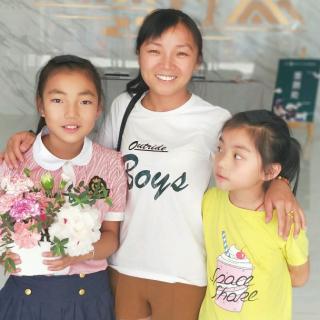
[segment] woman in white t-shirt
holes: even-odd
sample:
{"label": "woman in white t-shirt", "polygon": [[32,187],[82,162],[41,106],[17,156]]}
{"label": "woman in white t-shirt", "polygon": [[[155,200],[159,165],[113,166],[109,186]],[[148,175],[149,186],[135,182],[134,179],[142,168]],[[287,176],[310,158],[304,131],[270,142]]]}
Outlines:
{"label": "woman in white t-shirt", "polygon": [[[138,33],[136,47],[140,68],[138,77],[127,84],[127,91],[116,98],[111,107],[111,112],[99,132],[99,142],[106,146],[120,149],[123,155],[128,176],[129,190],[128,203],[120,234],[120,247],[110,260],[113,271],[111,276],[115,291],[117,319],[147,319],[152,316],[152,320],[196,320],[206,288],[205,261],[202,228],[201,205],[202,196],[208,186],[211,174],[211,153],[215,147],[219,131],[230,113],[222,108],[214,106],[188,91],[187,87],[193,73],[202,62],[202,39],[200,31],[193,20],[183,12],[173,9],[160,9],[153,12],[146,17]],[[277,209],[279,217],[279,230],[287,233],[290,226],[284,213],[293,209],[297,211],[296,233],[304,223],[303,216],[288,186],[284,181],[274,181],[266,199],[265,207],[271,214],[273,205]],[[20,149],[32,139],[31,134],[21,133],[12,137],[6,157],[14,164],[15,156],[22,157]],[[135,101],[131,103],[132,110],[126,122],[122,126],[125,130],[119,135],[119,131],[128,105],[134,96]]]}

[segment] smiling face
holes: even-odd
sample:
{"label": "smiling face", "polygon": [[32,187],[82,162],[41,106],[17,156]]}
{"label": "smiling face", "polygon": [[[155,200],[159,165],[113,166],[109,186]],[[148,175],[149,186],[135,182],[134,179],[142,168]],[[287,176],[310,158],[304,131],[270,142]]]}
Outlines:
{"label": "smiling face", "polygon": [[175,105],[181,105],[186,102],[189,96],[187,86],[192,76],[193,71],[197,68],[199,59],[198,49],[191,32],[181,23],[163,32],[161,36],[156,38],[146,40],[141,46],[139,50],[139,61],[141,74],[145,82],[150,88],[149,92],[153,99],[170,99],[170,104]]}
{"label": "smiling face", "polygon": [[220,138],[219,144],[215,155],[214,166],[214,173],[216,184],[219,188],[226,191],[243,190],[249,190],[257,187],[262,188],[263,183],[267,178],[263,169],[261,158],[259,153],[256,148],[252,139],[245,128],[236,128],[234,129],[228,129],[224,130]]}
{"label": "smiling face", "polygon": [[44,138],[44,142],[47,147],[52,153],[61,158],[71,158],[77,155],[81,150],[85,136],[89,134],[93,128],[101,110],[97,91],[94,83],[85,71],[63,68],[52,73],[47,80],[43,91],[42,98],[39,97],[37,101],[38,111],[44,116],[50,134]]}

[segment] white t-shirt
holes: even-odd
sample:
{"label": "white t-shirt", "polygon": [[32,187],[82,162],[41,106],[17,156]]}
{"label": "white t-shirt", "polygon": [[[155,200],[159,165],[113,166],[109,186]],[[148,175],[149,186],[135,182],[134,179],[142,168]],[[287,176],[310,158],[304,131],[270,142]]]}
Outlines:
{"label": "white t-shirt", "polygon": [[[122,140],[121,151],[124,158],[129,184],[128,202],[120,234],[120,247],[110,260],[110,265],[120,272],[127,275],[172,283],[178,282],[202,286],[206,286],[206,272],[201,209],[202,197],[207,188],[212,171],[211,153],[215,148],[218,135],[223,123],[230,117],[230,113],[224,109],[212,105],[194,94],[186,103],[177,109],[165,112],[154,112],[143,107],[140,101],[137,102],[127,121]],[[116,147],[120,125],[126,108],[131,98],[126,92],[115,99],[111,107],[111,112],[99,133],[99,143],[109,147]]]}

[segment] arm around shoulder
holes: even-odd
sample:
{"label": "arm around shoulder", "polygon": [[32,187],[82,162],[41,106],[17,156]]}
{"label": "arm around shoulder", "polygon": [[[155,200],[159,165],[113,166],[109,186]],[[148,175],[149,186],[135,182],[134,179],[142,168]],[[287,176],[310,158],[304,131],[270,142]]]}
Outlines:
{"label": "arm around shoulder", "polygon": [[7,143],[5,152],[4,153],[3,157],[8,166],[17,168],[19,164],[19,162],[23,162],[24,161],[24,157],[23,155],[26,151],[30,149],[33,144],[35,139],[35,135],[32,133],[28,131],[21,131],[23,132],[18,132],[11,136]]}

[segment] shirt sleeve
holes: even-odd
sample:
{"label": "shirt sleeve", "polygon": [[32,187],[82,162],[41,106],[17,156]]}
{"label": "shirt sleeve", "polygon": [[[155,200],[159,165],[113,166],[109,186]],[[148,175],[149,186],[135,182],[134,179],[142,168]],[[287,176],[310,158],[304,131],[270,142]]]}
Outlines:
{"label": "shirt sleeve", "polygon": [[114,145],[113,138],[113,131],[112,126],[111,115],[107,114],[103,120],[100,127],[99,127],[97,135],[94,138],[95,142],[104,146],[108,148],[114,149],[117,147]]}
{"label": "shirt sleeve", "polygon": [[98,143],[108,148],[116,149],[118,141],[120,126],[127,106],[130,101],[130,96],[126,93],[122,93],[112,102],[110,110],[106,115],[101,125],[98,129],[98,133],[95,140]]}
{"label": "shirt sleeve", "polygon": [[305,231],[301,230],[297,238],[294,238],[293,233],[293,227],[291,228],[290,234],[285,244],[283,249],[285,258],[289,266],[297,266],[305,264],[308,260],[309,242]]}
{"label": "shirt sleeve", "polygon": [[203,221],[208,217],[206,216],[212,214],[212,203],[216,203],[214,202],[217,201],[217,189],[213,187],[213,188],[208,189],[205,193],[203,197],[202,204],[202,213]]}
{"label": "shirt sleeve", "polygon": [[127,176],[124,167],[123,161],[120,153],[117,153],[114,160],[111,163],[110,169],[108,171],[108,179],[110,186],[108,186],[110,189],[110,193],[109,197],[111,197],[112,205],[107,207],[106,205],[102,209],[104,213],[104,221],[122,221],[124,218],[124,214],[126,205],[127,195]]}

